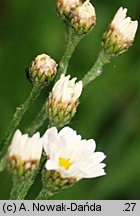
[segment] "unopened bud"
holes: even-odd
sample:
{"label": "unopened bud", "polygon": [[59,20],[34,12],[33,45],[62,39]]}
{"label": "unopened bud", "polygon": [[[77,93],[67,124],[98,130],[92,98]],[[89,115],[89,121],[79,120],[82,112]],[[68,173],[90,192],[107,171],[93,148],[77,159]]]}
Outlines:
{"label": "unopened bud", "polygon": [[38,55],[32,63],[32,64],[28,71],[28,76],[31,81],[32,82],[36,84],[40,84],[45,85],[49,83],[49,81],[51,81],[55,75],[57,70],[57,65],[55,61],[49,56],[45,54],[40,54],[42,55]]}
{"label": "unopened bud", "polygon": [[47,111],[50,122],[51,125],[61,127],[69,122],[74,115],[75,115],[79,102],[79,98],[82,92],[83,84],[82,86],[82,81],[80,81],[76,83],[75,82],[77,78],[74,78],[70,80],[70,75],[66,76],[62,74],[60,78],[55,84],[49,96],[46,106]]}
{"label": "unopened bud", "polygon": [[132,44],[134,40],[135,36],[138,26],[138,21],[132,21],[130,17],[126,17],[127,10],[125,7],[123,10],[122,6],[117,12],[112,21],[108,29],[104,34],[103,39],[103,46],[104,50],[107,54],[114,55],[119,55],[127,51],[128,49]]}
{"label": "unopened bud", "polygon": [[57,0],[57,9],[60,15],[65,21],[66,18],[66,20],[70,18],[71,16],[72,11],[74,10],[80,5],[81,1],[79,0]]}
{"label": "unopened bud", "polygon": [[74,29],[75,29],[76,33],[80,34],[84,34],[89,32],[95,25],[96,21],[96,16],[95,9],[92,4],[91,4],[89,0],[86,0],[85,2],[78,7],[72,12],[71,24]]}
{"label": "unopened bud", "polygon": [[44,187],[46,189],[49,196],[53,196],[56,193],[60,192],[60,191],[68,188],[72,186],[76,181],[76,179],[72,178],[65,178],[65,179],[61,177],[60,173],[54,170],[50,171],[49,171],[45,169],[44,169],[42,173],[43,188]]}

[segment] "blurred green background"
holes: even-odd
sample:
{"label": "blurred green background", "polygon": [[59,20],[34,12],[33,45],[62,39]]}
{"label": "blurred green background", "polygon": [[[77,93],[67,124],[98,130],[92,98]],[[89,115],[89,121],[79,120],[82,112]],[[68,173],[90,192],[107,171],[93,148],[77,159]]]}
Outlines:
{"label": "blurred green background", "polygon": [[[127,53],[113,60],[110,64],[105,67],[103,75],[95,81],[85,88],[81,98],[81,102],[77,113],[70,125],[80,133],[83,138],[94,138],[97,143],[97,150],[104,151],[108,158],[105,161],[107,165],[106,169],[107,175],[99,178],[87,180],[83,180],[71,188],[55,196],[54,199],[140,199],[140,54],[140,32],[138,31],[134,44]],[[55,6],[56,0],[44,0],[40,1],[36,0],[0,0],[0,137],[1,139],[12,117],[16,107],[24,101],[28,95],[31,85],[27,80],[24,72],[36,55],[44,52],[49,54],[58,62],[63,54],[64,50],[65,26],[56,14]],[[111,0],[95,0],[91,1],[96,8],[97,16],[97,24],[94,30],[80,42],[71,60],[68,71],[71,75],[76,76],[80,79],[92,65],[95,60],[100,48],[100,43],[102,35],[118,8],[121,6],[128,8],[128,15],[135,19],[139,19],[140,15],[140,2],[137,0],[119,0],[115,1]],[[20,125],[20,129],[27,127],[37,114],[46,99],[47,90],[44,90],[38,100],[28,111]],[[0,199],[8,199],[11,185],[11,177],[5,170],[0,176]],[[38,181],[33,188],[28,199],[31,199],[38,190]],[[45,127],[40,130],[44,132]]]}

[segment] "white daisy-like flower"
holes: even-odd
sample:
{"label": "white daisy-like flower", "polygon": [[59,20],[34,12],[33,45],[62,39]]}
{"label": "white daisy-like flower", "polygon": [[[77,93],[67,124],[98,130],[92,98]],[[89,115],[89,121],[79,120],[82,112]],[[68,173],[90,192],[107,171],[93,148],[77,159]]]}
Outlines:
{"label": "white daisy-like flower", "polygon": [[127,8],[123,8],[121,6],[115,15],[111,23],[111,26],[114,27],[115,30],[119,32],[124,40],[133,41],[138,27],[138,21],[136,20],[137,21],[132,21],[130,17],[126,17],[127,12]]}
{"label": "white daisy-like flower", "polygon": [[85,33],[89,31],[93,26],[94,28],[94,26],[96,22],[96,14],[95,9],[91,3],[90,4],[90,0],[86,0],[85,2],[78,7],[77,7],[75,11],[73,11],[73,13],[72,17],[71,22],[76,31],[81,33]]}
{"label": "white daisy-like flower", "polygon": [[135,36],[138,26],[138,21],[132,21],[130,17],[126,17],[127,10],[125,7],[124,10],[121,6],[117,12],[112,21],[108,29],[105,33],[103,37],[103,47],[105,51],[107,54],[116,55],[122,54],[122,53],[127,51],[128,49],[132,44],[134,40]]}
{"label": "white daisy-like flower", "polygon": [[83,86],[82,81],[76,82],[77,77],[70,80],[70,75],[66,76],[62,74],[60,78],[55,84],[53,88],[51,93],[49,95],[46,105],[46,107],[48,114],[49,119],[52,126],[54,125],[60,127],[61,127],[69,122],[74,115],[75,115],[79,101],[79,98],[82,92]]}
{"label": "white daisy-like flower", "polygon": [[93,178],[104,175],[106,174],[104,170],[105,164],[101,163],[105,158],[106,157],[104,153],[100,152],[95,152],[96,145],[94,140],[93,139],[87,140],[82,140],[80,135],[77,135],[76,131],[68,127],[63,128],[59,133],[56,128],[52,127],[52,128],[48,129],[44,135],[43,138],[43,142],[44,149],[48,158],[48,159],[45,166],[46,170],[50,171],[53,170],[58,172],[63,179],[68,178],[68,179],[72,178],[76,180],[77,181],[83,178]]}
{"label": "white daisy-like flower", "polygon": [[24,168],[25,170],[28,169],[32,168],[32,164],[34,168],[38,165],[41,157],[43,147],[42,146],[42,138],[41,140],[40,135],[38,132],[36,133],[31,137],[28,136],[28,134],[22,134],[20,130],[16,130],[16,131],[13,137],[12,142],[9,148],[8,152],[8,156],[9,162],[10,162],[16,166],[18,168]]}
{"label": "white daisy-like flower", "polygon": [[57,68],[57,64],[54,59],[52,59],[49,55],[43,54],[39,54],[41,55],[38,55],[32,63],[32,65],[29,70],[29,77],[32,82],[37,83],[43,83],[47,82],[56,74]]}

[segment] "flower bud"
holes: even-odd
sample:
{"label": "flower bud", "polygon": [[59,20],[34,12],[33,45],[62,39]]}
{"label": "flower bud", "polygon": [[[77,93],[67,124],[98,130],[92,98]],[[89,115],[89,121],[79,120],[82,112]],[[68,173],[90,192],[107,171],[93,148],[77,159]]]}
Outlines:
{"label": "flower bud", "polygon": [[55,125],[56,126],[61,127],[69,122],[74,115],[75,115],[79,101],[79,98],[82,92],[83,84],[82,86],[82,81],[80,81],[76,83],[75,82],[77,78],[74,78],[70,80],[70,75],[66,76],[62,74],[60,78],[55,84],[53,88],[51,94],[50,92],[49,97],[46,106],[50,123],[51,125]]}
{"label": "flower bud", "polygon": [[57,65],[55,61],[49,56],[45,54],[40,54],[42,55],[38,55],[32,63],[32,64],[28,71],[28,76],[31,81],[32,82],[36,84],[40,84],[44,85],[48,84],[48,82],[52,80],[56,73],[57,69]]}
{"label": "flower bud", "polygon": [[42,141],[40,137],[39,133],[35,133],[32,137],[29,137],[28,134],[23,134],[19,131],[21,130],[17,130],[14,135],[10,146],[8,152],[8,161],[10,166],[9,166],[12,173],[19,177],[23,177],[28,175],[29,174],[35,169],[38,167],[40,160],[42,152]]}
{"label": "flower bud", "polygon": [[126,17],[127,9],[125,8],[120,7],[109,26],[108,30],[104,33],[103,38],[103,43],[102,43],[104,50],[107,54],[113,55],[117,55],[115,56],[122,54],[122,53],[127,51],[128,49],[132,44],[134,40],[135,36],[138,26],[138,21],[132,21],[130,17]]}
{"label": "flower bud", "polygon": [[66,189],[70,187],[75,183],[76,183],[76,179],[72,178],[67,178],[63,179],[60,175],[60,173],[54,170],[52,171],[51,169],[51,171],[44,169],[42,173],[43,189],[44,187],[47,191],[47,194],[50,196],[52,196],[56,193],[60,192],[62,190]]}
{"label": "flower bud", "polygon": [[74,10],[80,5],[81,1],[79,0],[57,0],[57,6],[58,12],[60,15],[65,21],[66,18],[66,20],[71,17],[71,14],[73,10]]}
{"label": "flower bud", "polygon": [[76,33],[80,34],[84,34],[88,32],[95,26],[96,20],[96,16],[95,9],[92,4],[91,4],[89,0],[86,0],[85,2],[75,9],[72,13],[71,24],[74,29],[75,29]]}

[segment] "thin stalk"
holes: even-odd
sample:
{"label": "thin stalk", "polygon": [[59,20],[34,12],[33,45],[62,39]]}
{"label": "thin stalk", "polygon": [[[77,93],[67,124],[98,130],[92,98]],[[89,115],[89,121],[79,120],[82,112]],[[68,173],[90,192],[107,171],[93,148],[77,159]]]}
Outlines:
{"label": "thin stalk", "polygon": [[5,169],[7,161],[7,157],[5,156],[1,159],[0,164],[0,172],[1,172]]}
{"label": "thin stalk", "polygon": [[69,27],[68,32],[67,40],[66,45],[66,49],[64,54],[59,64],[58,73],[57,71],[56,80],[57,81],[62,73],[65,74],[66,74],[69,62],[76,47],[80,41],[82,37],[82,36],[77,35],[74,30],[73,28]]}
{"label": "thin stalk", "polygon": [[8,199],[13,200],[24,200],[24,199],[33,183],[34,183],[34,181],[38,172],[33,173],[30,177],[29,177],[25,180],[18,179],[13,181],[13,184],[12,189],[10,194],[10,198]]}
{"label": "thin stalk", "polygon": [[13,182],[12,191],[11,189],[10,198],[8,199],[13,200],[17,200],[18,195],[22,189],[25,182],[26,181],[15,179]]}
{"label": "thin stalk", "polygon": [[[23,184],[21,189],[17,195],[16,200],[24,200],[29,190],[34,182],[36,177],[38,173],[39,172],[35,172],[30,178],[28,178],[27,182],[23,182],[25,183]],[[20,185],[20,182],[19,183]]]}
{"label": "thin stalk", "polygon": [[108,63],[110,62],[110,55],[106,54],[103,50],[101,50],[95,63],[93,66],[84,77],[82,81],[83,81],[83,85],[84,87],[92,81],[96,79],[96,78],[102,74],[103,66]]}
{"label": "thin stalk", "polygon": [[48,200],[51,196],[55,195],[53,193],[49,192],[49,190],[45,188],[42,188],[42,189],[36,199],[37,200]]}
{"label": "thin stalk", "polygon": [[23,104],[19,107],[17,107],[16,111],[12,120],[6,133],[1,146],[0,159],[2,159],[6,152],[12,137],[22,118],[25,113],[28,109],[32,102],[34,102],[39,95],[43,87],[39,85],[34,85],[29,96],[25,102],[24,104]]}

